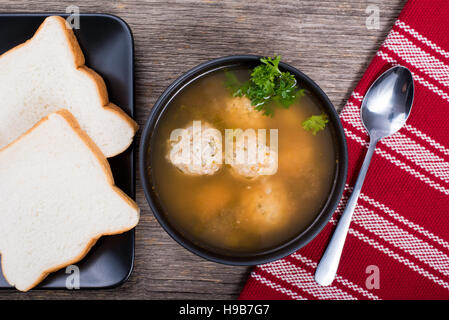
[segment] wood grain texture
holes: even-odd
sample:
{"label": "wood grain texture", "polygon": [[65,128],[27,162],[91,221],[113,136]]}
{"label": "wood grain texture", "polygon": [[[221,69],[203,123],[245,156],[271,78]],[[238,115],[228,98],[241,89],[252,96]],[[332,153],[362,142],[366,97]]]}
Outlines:
{"label": "wood grain texture", "polygon": [[[255,54],[266,55],[281,54],[284,61],[300,69],[316,81],[327,94],[337,109],[341,109],[407,0],[337,0],[233,1],[78,1],[74,2],[38,0],[26,1],[0,0],[0,11],[5,12],[65,12],[67,5],[77,5],[82,13],[110,13],[120,16],[129,24],[134,34],[135,46],[136,107],[138,123],[143,126],[153,104],[166,87],[177,77],[194,66],[209,59],[232,54]],[[138,180],[137,185],[137,201],[142,211],[141,220],[136,232],[136,258],[134,271],[128,282],[116,289],[88,291],[34,291],[24,294],[13,291],[0,291],[0,299],[53,299],[58,298],[81,299],[232,299],[237,297],[249,273],[249,268],[225,266],[206,261],[190,253],[174,242],[163,230],[152,215]],[[367,30],[365,23],[367,15],[365,10],[370,3],[380,7],[380,30]],[[140,141],[140,131],[135,139]],[[8,30],[0,30],[0,35]]]}

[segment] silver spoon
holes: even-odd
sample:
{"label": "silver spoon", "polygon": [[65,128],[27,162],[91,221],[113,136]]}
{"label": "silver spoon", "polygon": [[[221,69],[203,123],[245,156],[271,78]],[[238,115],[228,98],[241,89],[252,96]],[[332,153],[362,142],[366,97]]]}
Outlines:
{"label": "silver spoon", "polygon": [[397,132],[406,122],[411,110],[414,96],[414,88],[413,77],[410,71],[406,67],[398,66],[388,70],[379,77],[371,86],[367,92],[361,106],[361,116],[364,126],[368,132],[370,137],[370,141],[368,149],[358,177],[352,193],[348,201],[345,209],[338,223],[337,227],[317,268],[315,275],[315,281],[324,286],[330,285],[335,277],[351,220],[373,154],[377,143],[381,139]]}

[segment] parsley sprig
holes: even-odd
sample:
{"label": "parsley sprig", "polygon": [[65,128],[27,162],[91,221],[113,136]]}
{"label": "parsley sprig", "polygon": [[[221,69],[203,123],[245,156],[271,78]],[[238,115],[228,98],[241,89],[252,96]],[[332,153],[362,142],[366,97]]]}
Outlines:
{"label": "parsley sprig", "polygon": [[241,84],[233,73],[229,72],[226,73],[227,80],[225,85],[232,90],[234,96],[242,97],[247,96],[256,110],[263,112],[264,115],[270,116],[274,116],[274,111],[275,107],[279,106],[283,108],[289,108],[296,98],[304,95],[304,89],[298,90],[297,82],[294,76],[288,72],[283,72],[279,69],[280,55],[273,58],[269,57],[259,59],[262,64],[253,69],[249,80]]}
{"label": "parsley sprig", "polygon": [[[244,96],[248,97],[251,101],[252,106],[257,110],[268,116],[274,116],[275,107],[289,108],[292,103],[298,98],[304,95],[304,89],[298,89],[297,81],[294,76],[288,72],[282,72],[279,68],[279,64],[281,59],[280,55],[273,58],[269,57],[259,59],[262,64],[254,68],[248,81],[241,83],[233,72],[226,72],[226,87],[230,89],[234,96],[240,97]],[[314,135],[323,130],[328,122],[328,116],[324,113],[320,115],[313,115],[306,119],[302,124],[303,130],[309,131]]]}
{"label": "parsley sprig", "polygon": [[308,118],[302,123],[302,127],[307,131],[309,131],[314,135],[316,135],[318,131],[324,130],[325,127],[328,122],[328,118],[326,114],[322,113],[324,114],[318,115],[313,115]]}

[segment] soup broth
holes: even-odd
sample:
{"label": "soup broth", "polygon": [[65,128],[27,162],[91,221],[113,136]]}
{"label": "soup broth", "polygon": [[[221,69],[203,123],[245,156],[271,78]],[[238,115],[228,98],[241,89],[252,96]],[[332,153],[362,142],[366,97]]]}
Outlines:
{"label": "soup broth", "polygon": [[[273,118],[249,107],[247,98],[234,97],[225,86],[225,70],[218,70],[197,79],[176,95],[166,107],[156,126],[150,146],[150,177],[161,206],[169,222],[188,239],[202,247],[230,254],[256,253],[272,248],[293,238],[310,225],[325,204],[331,189],[336,167],[336,159],[330,125],[315,135],[302,129],[302,122],[310,116],[322,113],[319,103],[311,93],[306,91],[305,95],[287,109],[276,108]],[[224,162],[218,169],[214,167],[209,174],[191,174],[175,166],[170,160],[170,134],[174,129],[191,127],[194,120],[199,120],[205,125],[218,129],[225,137],[225,129],[268,129],[278,129],[278,166],[276,174],[246,177],[239,171]],[[246,69],[231,69],[243,81],[249,79],[250,71]]]}

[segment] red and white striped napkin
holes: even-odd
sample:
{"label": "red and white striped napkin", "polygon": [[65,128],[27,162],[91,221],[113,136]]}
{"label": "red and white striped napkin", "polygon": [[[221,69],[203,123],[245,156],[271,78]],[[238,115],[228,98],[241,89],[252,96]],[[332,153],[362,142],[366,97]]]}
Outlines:
{"label": "red and white striped napkin", "polygon": [[[346,105],[341,115],[348,143],[349,159],[348,184],[342,201],[336,213],[324,230],[306,247],[287,257],[272,263],[255,267],[239,299],[449,299],[449,0],[409,0],[387,38],[377,53]],[[373,157],[352,222],[336,279],[331,286],[323,287],[314,282],[314,272],[354,183],[365,154],[369,140],[360,120],[359,110],[363,97],[370,85],[382,72],[397,64],[408,67],[413,72],[415,83],[415,100],[407,125],[392,137],[381,140]]]}

